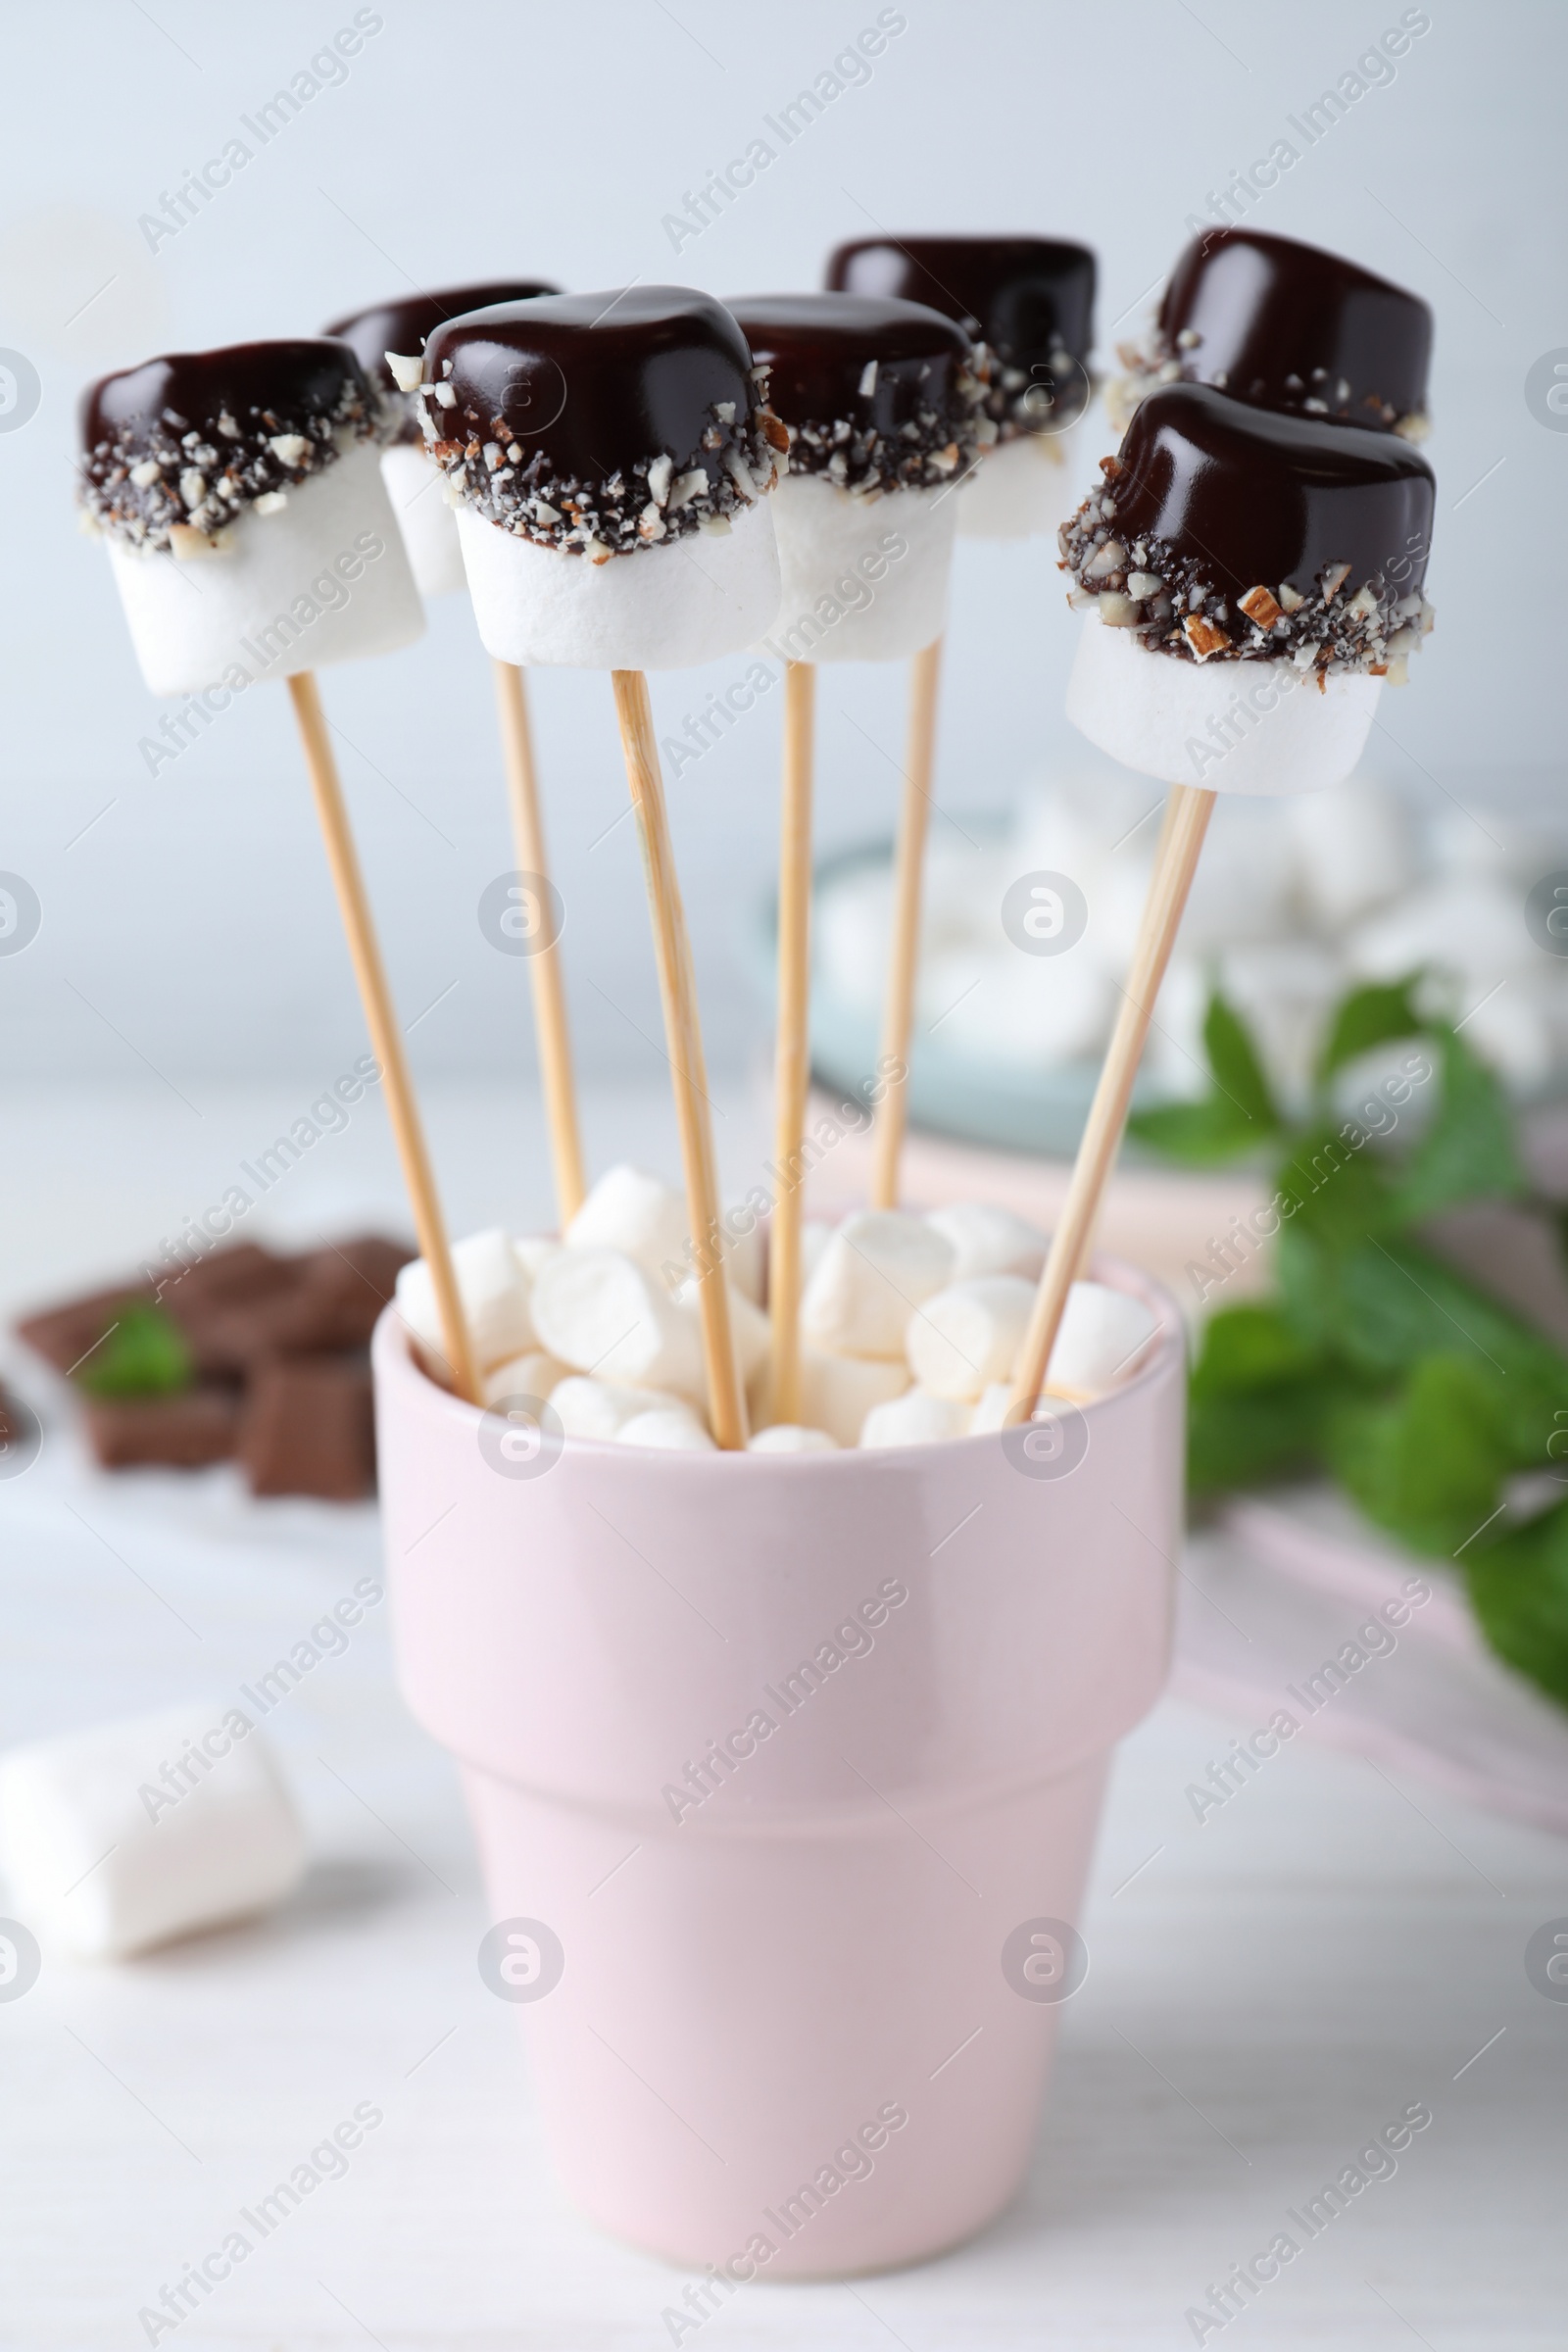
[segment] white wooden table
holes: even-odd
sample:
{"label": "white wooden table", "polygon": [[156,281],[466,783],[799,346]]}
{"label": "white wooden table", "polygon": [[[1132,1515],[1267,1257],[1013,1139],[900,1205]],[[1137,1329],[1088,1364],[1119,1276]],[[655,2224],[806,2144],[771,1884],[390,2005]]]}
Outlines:
{"label": "white wooden table", "polygon": [[[1245,1725],[1166,1701],[1121,1752],[1083,1929],[1093,1962],[1066,2014],[1054,2092],[1025,2195],[984,2239],[933,2266],[851,2284],[749,2287],[701,2330],[705,2352],[760,2345],[978,2352],[1192,2344],[1187,2311],[1274,2237],[1381,2127],[1421,2101],[1433,2123],[1241,2313],[1203,2341],[1377,2352],[1557,2352],[1567,2306],[1568,2006],[1541,1997],[1522,1966],[1530,1932],[1568,1909],[1565,1848],[1298,1741],[1201,1825],[1183,1793]],[[593,2233],[554,2186],[512,2019],[474,1970],[485,1911],[452,1767],[411,1723],[393,1690],[383,1609],[269,1717],[307,1817],[316,1860],[301,1897],[269,1919],[115,1969],[48,1966],[28,1995],[0,2007],[0,2342],[21,2352],[110,2352],[149,2341],[137,2317],[363,2101],[383,2114],[341,2178],[319,2186],[163,2344],[320,2352],[358,2347],[609,2352],[664,2345],[684,2278]],[[0,1725],[7,1742],[250,1681],[377,1561],[374,1510],[247,1501],[229,1476],[99,1478],[57,1427],[34,1467],[0,1487]],[[199,1148],[152,1102],[24,1102],[10,1107],[6,1302],[116,1269],[291,1106],[284,1094],[207,1099]],[[456,1102],[437,1107],[458,1224],[541,1212],[542,1157],[523,1128]],[[295,1232],[395,1200],[378,1121],[340,1137],[329,1190],[297,1188]],[[486,1186],[514,1144],[517,1180],[493,1199]],[[665,1158],[649,1107],[633,1148]]]}

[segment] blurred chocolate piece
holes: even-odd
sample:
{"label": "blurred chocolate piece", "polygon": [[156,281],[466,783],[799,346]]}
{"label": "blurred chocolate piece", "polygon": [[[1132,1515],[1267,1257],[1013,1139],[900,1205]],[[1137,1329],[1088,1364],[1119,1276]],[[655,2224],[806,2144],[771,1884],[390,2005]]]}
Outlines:
{"label": "blurred chocolate piece", "polygon": [[1161,380],[1200,382],[1255,406],[1344,421],[1416,440],[1425,437],[1428,371],[1433,332],[1432,313],[1424,301],[1338,255],[1292,239],[1241,227],[1206,230],[1183,251],[1171,272],[1148,351],[1123,353],[1133,368],[1134,398]]}
{"label": "blurred chocolate piece", "polygon": [[307,1494],[342,1501],[359,1499],[374,1489],[374,1457],[371,1379],[368,1361],[362,1356],[277,1356],[256,1366],[248,1388],[236,1448],[254,1495]]}
{"label": "blurred chocolate piece", "polygon": [[980,389],[967,333],[945,315],[919,303],[834,291],[740,296],[728,301],[758,364],[766,367],[769,407],[791,434],[790,470],[822,473],[843,488],[858,492],[943,485],[973,460]]}
{"label": "blurred chocolate piece", "polygon": [[326,327],[323,334],[347,342],[392,416],[401,418],[394,438],[416,442],[422,437],[411,396],[399,390],[387,362],[387,353],[414,359],[421,357],[427,337],[448,319],[495,306],[556,294],[561,290],[549,281],[514,278],[471,284],[439,292],[416,293],[346,316]]}
{"label": "blurred chocolate piece", "polygon": [[88,1437],[100,1467],[113,1470],[148,1465],[194,1469],[227,1457],[234,1451],[239,1416],[239,1396],[232,1388],[203,1385],[174,1396],[89,1400],[85,1406]]}
{"label": "blurred chocolate piece", "polygon": [[894,297],[927,306],[957,321],[988,350],[992,363],[986,407],[1004,439],[1031,431],[1059,431],[1084,410],[1092,387],[1086,366],[1092,344],[1096,264],[1092,251],[1074,243],[1029,236],[962,236],[869,237],[841,244],[830,257],[825,280],[831,288],[868,296]]}
{"label": "blurred chocolate piece", "polygon": [[367,1347],[380,1310],[392,1297],[399,1268],[415,1254],[408,1247],[374,1236],[364,1236],[275,1263],[276,1271],[225,1301],[200,1302],[190,1319],[189,1334],[204,1369],[241,1374],[270,1355],[343,1351]]}
{"label": "blurred chocolate piece", "polygon": [[104,1340],[115,1323],[120,1309],[131,1298],[142,1304],[153,1301],[152,1285],[122,1284],[24,1317],[15,1326],[20,1337],[62,1375],[75,1371]]}

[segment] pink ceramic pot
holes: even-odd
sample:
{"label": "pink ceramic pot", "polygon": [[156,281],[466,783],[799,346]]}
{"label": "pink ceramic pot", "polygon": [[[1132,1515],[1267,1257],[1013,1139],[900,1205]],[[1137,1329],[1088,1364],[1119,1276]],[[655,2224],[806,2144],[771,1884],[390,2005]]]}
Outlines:
{"label": "pink ceramic pot", "polygon": [[461,1760],[497,1927],[481,1948],[481,1973],[519,2007],[550,2142],[569,2191],[600,2225],[644,2248],[740,2279],[861,2272],[933,2254],[980,2230],[1016,2192],[1036,2132],[1060,1996],[1077,1985],[1084,1960],[1074,1932],[1113,1744],[1152,1705],[1166,1673],[1182,1494],[1185,1345],[1174,1303],[1143,1276],[1113,1264],[1097,1273],[1149,1300],[1164,1325],[1142,1370],[1024,1461],[1015,1432],[913,1448],[780,1457],[663,1452],[580,1442],[497,1451],[498,1418],[460,1403],[421,1376],[393,1314],[382,1316],[374,1346],[383,1513],[403,1688],[417,1719]]}

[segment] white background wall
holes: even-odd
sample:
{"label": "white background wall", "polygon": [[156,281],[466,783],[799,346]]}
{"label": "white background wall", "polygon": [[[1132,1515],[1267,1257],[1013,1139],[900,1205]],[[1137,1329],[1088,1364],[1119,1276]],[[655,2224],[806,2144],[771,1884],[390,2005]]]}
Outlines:
{"label": "white background wall", "polygon": [[[787,10],[698,0],[461,11],[381,0],[382,30],[192,221],[150,253],[137,221],[354,17],[351,0],[276,0],[268,10],[107,0],[5,17],[8,96],[0,162],[0,343],[27,354],[43,380],[37,415],[0,438],[6,628],[0,636],[0,867],[22,871],[43,900],[44,928],[25,954],[0,958],[0,1069],[68,1078],[329,1076],[361,1050],[361,1028],[281,691],[248,696],[154,781],[136,748],[161,713],[139,683],[102,550],[73,528],[75,398],[89,376],[159,350],[315,330],[326,317],[405,289],[520,270],[585,289],[664,277],[726,292],[813,284],[832,242],[872,228],[1034,229],[1087,240],[1101,253],[1101,349],[1136,324],[1208,192],[1268,148],[1402,13],[1396,0],[1027,5],[1025,0],[904,0],[907,30],[717,221],[676,253],[661,221],[877,17],[876,0],[800,0]],[[1441,624],[1408,694],[1387,697],[1376,764],[1422,797],[1561,792],[1568,445],[1526,408],[1526,370],[1568,337],[1568,229],[1560,195],[1568,14],[1558,0],[1430,0],[1431,27],[1252,210],[1255,222],[1333,246],[1418,290],[1437,308],[1438,542],[1430,578]],[[412,1040],[426,1074],[514,1076],[530,1061],[519,966],[484,945],[473,912],[482,885],[510,862],[487,670],[464,602],[449,599],[415,651],[324,677],[404,1017],[440,999]],[[560,671],[536,680],[535,710],[582,1057],[602,1073],[656,1069],[656,1014],[639,867],[625,795],[605,680]],[[1004,805],[1024,776],[1075,756],[1059,704],[1073,634],[1049,548],[960,546],[943,716],[939,799],[956,810]],[[672,798],[713,1061],[733,1065],[764,1025],[735,940],[773,864],[778,695],[679,781]],[[831,844],[888,827],[902,739],[903,671],[828,670],[821,695],[820,839]],[[654,682],[664,727],[744,663]],[[1110,445],[1096,418],[1083,464]]]}

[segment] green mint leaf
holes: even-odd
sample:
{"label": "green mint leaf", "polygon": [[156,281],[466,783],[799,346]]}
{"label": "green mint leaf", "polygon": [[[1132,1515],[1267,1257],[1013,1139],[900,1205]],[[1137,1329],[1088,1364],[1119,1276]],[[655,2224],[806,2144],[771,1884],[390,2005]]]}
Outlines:
{"label": "green mint leaf", "polygon": [[1412,1154],[1396,1195],[1397,1213],[1405,1222],[1416,1223],[1449,1207],[1478,1199],[1513,1197],[1523,1190],[1525,1181],[1515,1143],[1512,1113],[1499,1078],[1477,1058],[1461,1035],[1446,1028],[1437,1033],[1443,1095],[1434,1119]]}
{"label": "green mint leaf", "polygon": [[1191,1377],[1190,1395],[1205,1400],[1236,1395],[1306,1376],[1319,1368],[1319,1352],[1307,1345],[1278,1305],[1251,1301],[1215,1313],[1205,1327]]}
{"label": "green mint leaf", "polygon": [[1422,1359],[1390,1401],[1347,1400],[1330,1415],[1326,1428],[1328,1464],[1370,1519],[1416,1550],[1451,1559],[1477,1538],[1498,1508],[1501,1485],[1513,1465],[1503,1381],[1473,1357],[1444,1353]]}
{"label": "green mint leaf", "polygon": [[1567,1499],[1534,1522],[1467,1550],[1462,1561],[1468,1592],[1485,1637],[1497,1655],[1558,1701],[1568,1706],[1568,1503]]}
{"label": "green mint leaf", "polygon": [[1174,1160],[1190,1166],[1207,1166],[1254,1150],[1261,1139],[1257,1128],[1224,1096],[1213,1096],[1203,1101],[1158,1105],[1131,1115],[1127,1123],[1128,1131],[1137,1141]]}
{"label": "green mint leaf", "polygon": [[1324,1425],[1340,1392],[1332,1377],[1309,1376],[1278,1382],[1247,1392],[1193,1394],[1190,1406],[1188,1466],[1190,1490],[1197,1495],[1208,1495],[1309,1470],[1321,1464]]}
{"label": "green mint leaf", "polygon": [[183,1333],[164,1309],[148,1301],[131,1299],[122,1304],[108,1335],[87,1359],[77,1376],[79,1385],[93,1396],[108,1399],[173,1394],[192,1385],[195,1364]]}
{"label": "green mint leaf", "polygon": [[1280,1131],[1281,1121],[1252,1037],[1238,1013],[1217,991],[1210,998],[1203,1025],[1203,1040],[1217,1095],[1229,1101],[1237,1116],[1251,1129],[1254,1141],[1261,1142]]}
{"label": "green mint leaf", "polygon": [[1394,1189],[1381,1159],[1368,1148],[1370,1133],[1354,1119],[1304,1132],[1278,1170],[1278,1198],[1282,1223],[1315,1234],[1332,1247],[1348,1248],[1397,1223]]}
{"label": "green mint leaf", "polygon": [[1339,1069],[1381,1044],[1420,1033],[1427,1025],[1411,1004],[1410,994],[1420,974],[1412,974],[1399,982],[1371,984],[1349,993],[1338,1006],[1316,1067],[1320,1086]]}

